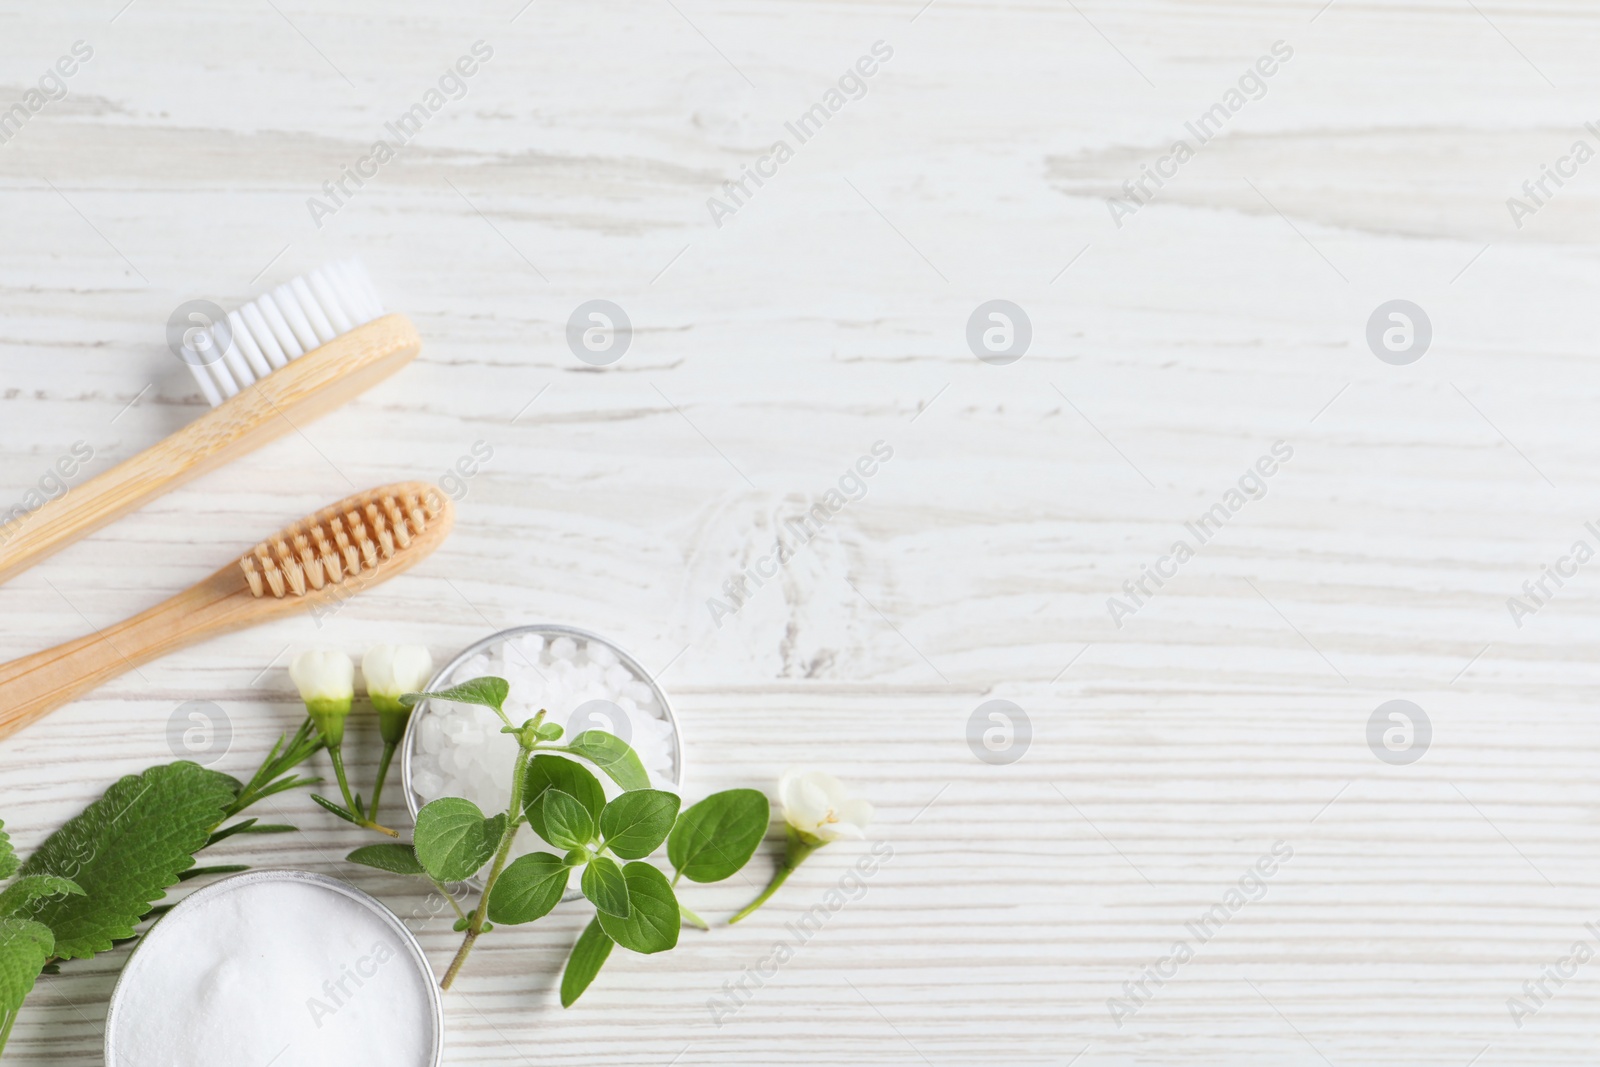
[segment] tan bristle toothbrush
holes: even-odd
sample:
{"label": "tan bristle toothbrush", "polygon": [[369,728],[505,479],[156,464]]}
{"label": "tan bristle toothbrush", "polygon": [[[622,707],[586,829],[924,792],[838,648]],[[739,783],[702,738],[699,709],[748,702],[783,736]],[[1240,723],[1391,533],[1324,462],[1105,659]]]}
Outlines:
{"label": "tan bristle toothbrush", "polygon": [[0,739],[8,736],[76,697],[143,663],[209,638],[295,613],[334,608],[358,593],[409,569],[436,549],[453,527],[453,505],[437,488],[419,481],[383,486],[349,498],[293,524],[190,589],[129,620],[49,650],[0,665]]}
{"label": "tan bristle toothbrush", "polygon": [[320,267],[227,314],[225,322],[199,327],[185,346],[186,362],[214,409],[157,444],[30,513],[15,517],[0,515],[0,582],[165,492],[265,444],[353,398],[415,358],[421,347],[420,334],[405,315],[385,314],[375,289],[359,262],[351,260]]}

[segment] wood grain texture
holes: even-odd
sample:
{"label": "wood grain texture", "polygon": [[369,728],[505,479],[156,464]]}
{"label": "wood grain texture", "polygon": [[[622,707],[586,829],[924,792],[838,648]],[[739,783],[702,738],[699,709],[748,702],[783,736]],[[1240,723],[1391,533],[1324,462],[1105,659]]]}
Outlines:
{"label": "wood grain texture", "polygon": [[[1592,134],[1600,17],[1590,5],[1133,0],[1127,4],[775,3],[237,5],[117,1],[0,12],[0,105],[9,105],[79,38],[96,54],[0,152],[0,488],[18,501],[80,440],[106,468],[190,422],[205,406],[161,339],[171,309],[195,296],[233,305],[324,261],[355,253],[425,338],[419,361],[335,414],[146,507],[0,588],[0,659],[19,657],[150,607],[295,517],[366,484],[445,476],[481,441],[494,455],[460,485],[457,529],[444,551],[323,623],[289,619],[164,658],[101,688],[0,746],[0,816],[27,850],[121,775],[170,758],[171,716],[188,699],[216,701],[233,723],[221,770],[245,772],[298,713],[283,666],[295,646],[418,640],[445,657],[498,627],[553,620],[604,632],[659,674],[686,732],[689,793],[771,784],[791,764],[823,765],[867,791],[894,858],[722,1026],[706,1006],[846,874],[859,849],[820,852],[761,916],[653,958],[616,955],[577,1009],[556,1005],[559,962],[588,915],[569,905],[535,928],[487,937],[448,999],[449,1063],[466,1064],[1589,1064],[1600,1019],[1600,962],[1582,967],[1518,1028],[1506,1007],[1600,922],[1597,565],[1580,568],[1519,626],[1506,605],[1600,521],[1595,334],[1600,162],[1585,162],[1517,226],[1506,203]],[[124,955],[114,952],[48,982],[30,1000],[7,1054],[17,1064],[97,1064],[105,1003]],[[281,811],[304,832],[225,846],[228,857],[341,874],[411,916],[421,896],[338,858],[359,840],[296,794]],[[880,440],[894,450],[856,499],[720,627],[706,605]],[[480,39],[494,56],[320,229],[306,206]],[[1106,206],[1279,41],[1294,56],[1120,229]],[[1294,456],[1121,628],[1106,607],[1280,440]],[[706,207],[881,39],[894,55],[719,228]],[[1119,1028],[1106,1008],[1281,840],[1294,855]],[[596,297],[623,305],[636,332],[620,363],[593,369],[567,349],[568,315]],[[993,297],[1027,309],[1033,347],[1010,367],[982,364],[966,347],[967,317]],[[1400,297],[1427,310],[1432,348],[1409,367],[1380,363],[1364,338],[1374,308]],[[968,749],[968,718],[991,698],[1024,707],[1035,736],[1020,762],[993,767]],[[1367,748],[1368,717],[1390,698],[1424,707],[1434,738],[1420,762],[1390,766]],[[774,862],[776,838],[747,875],[689,898],[708,918],[740,907]],[[412,921],[437,967],[454,948],[447,923]],[[370,780],[377,742],[369,723],[348,746]]]}

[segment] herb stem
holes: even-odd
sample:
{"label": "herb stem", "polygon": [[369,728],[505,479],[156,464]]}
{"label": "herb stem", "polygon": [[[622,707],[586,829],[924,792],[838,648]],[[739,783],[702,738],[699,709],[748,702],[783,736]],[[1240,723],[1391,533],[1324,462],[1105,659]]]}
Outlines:
{"label": "herb stem", "polygon": [[680,902],[679,905],[682,919],[699,929],[709,931],[710,927],[706,921]]}
{"label": "herb stem", "polygon": [[451,906],[455,913],[458,919],[465,919],[466,915],[463,911],[460,906],[442,882],[430,878],[434,885]]}
{"label": "herb stem", "polygon": [[3,1051],[11,1033],[13,1026],[20,1011],[20,1007],[9,1012],[5,1013],[3,1024],[0,1024],[0,1051]]}
{"label": "herb stem", "polygon": [[521,811],[524,773],[531,755],[532,745],[519,740],[519,748],[513,772],[507,823],[477,906],[474,910],[463,941],[440,983],[441,990],[448,990],[481,933],[487,914],[488,901],[495,884],[507,863],[510,849],[518,827],[518,820],[510,814]]}

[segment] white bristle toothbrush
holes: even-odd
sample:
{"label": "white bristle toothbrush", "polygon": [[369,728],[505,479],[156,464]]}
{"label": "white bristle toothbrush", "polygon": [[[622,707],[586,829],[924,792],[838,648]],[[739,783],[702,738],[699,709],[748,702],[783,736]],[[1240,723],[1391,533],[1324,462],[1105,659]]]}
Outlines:
{"label": "white bristle toothbrush", "polygon": [[226,315],[227,331],[217,323],[201,328],[184,348],[197,353],[214,352],[225,335],[227,346],[211,361],[186,360],[213,409],[157,444],[30,513],[0,524],[0,582],[165,492],[265,444],[355,397],[416,357],[422,340],[408,317],[384,313],[375,288],[360,262],[350,260],[323,266]]}

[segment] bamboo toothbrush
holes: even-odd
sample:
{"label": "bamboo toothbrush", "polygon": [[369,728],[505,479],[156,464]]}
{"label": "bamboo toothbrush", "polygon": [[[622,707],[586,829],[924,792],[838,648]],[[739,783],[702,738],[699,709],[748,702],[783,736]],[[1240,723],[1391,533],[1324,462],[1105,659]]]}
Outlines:
{"label": "bamboo toothbrush", "polygon": [[436,549],[453,527],[453,504],[433,486],[418,481],[384,486],[352,497],[293,524],[199,584],[132,619],[50,650],[0,665],[0,738],[7,737],[63,704],[138,665],[209,638],[298,612],[331,610],[358,593],[409,569]]}
{"label": "bamboo toothbrush", "polygon": [[193,351],[213,357],[203,365],[199,356],[186,361],[214,409],[161,442],[26,515],[8,522],[0,515],[0,582],[165,492],[265,444],[358,395],[412,360],[421,349],[421,337],[405,315],[383,313],[381,301],[361,264],[353,260],[323,266],[226,315],[226,331],[219,322],[199,329],[192,339]]}

